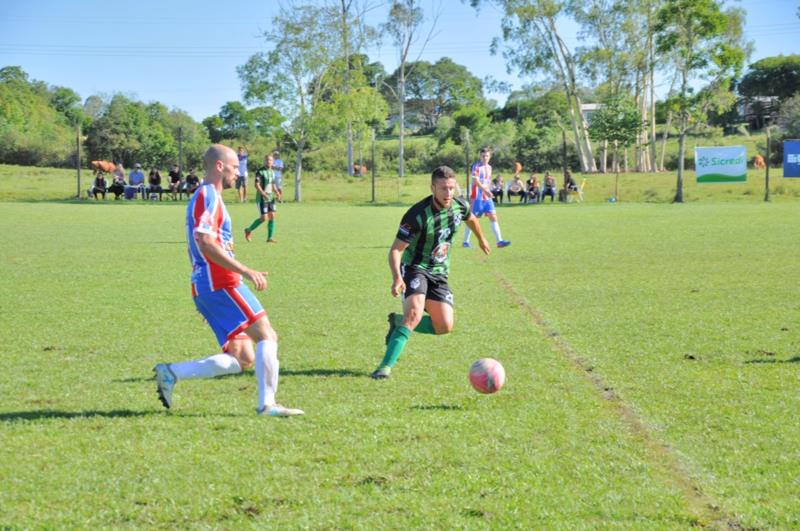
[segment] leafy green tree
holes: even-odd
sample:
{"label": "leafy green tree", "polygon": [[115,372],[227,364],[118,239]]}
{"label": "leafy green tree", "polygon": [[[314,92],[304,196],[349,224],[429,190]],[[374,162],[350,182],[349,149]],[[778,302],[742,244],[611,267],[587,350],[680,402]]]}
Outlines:
{"label": "leafy green tree", "polygon": [[301,181],[303,153],[309,142],[314,137],[320,102],[330,78],[326,75],[337,58],[342,57],[337,31],[338,11],[327,6],[307,4],[281,8],[279,14],[272,19],[271,29],[264,33],[264,39],[274,47],[268,52],[260,52],[250,57],[246,63],[237,68],[246,102],[266,104],[277,110],[285,119],[283,126],[288,139],[293,143],[296,152],[295,167],[295,201],[301,201]]}
{"label": "leafy green tree", "polygon": [[[484,101],[482,81],[476,77],[465,67],[454,62],[449,58],[445,57],[432,64],[426,61],[411,62],[407,66],[409,73],[406,77],[407,112],[427,131],[434,130],[441,116],[450,115],[463,105]],[[387,86],[397,86],[401,72],[399,66],[386,81]],[[384,86],[384,93],[389,96],[388,91]]]}
{"label": "leafy green tree", "polygon": [[[596,111],[592,115],[589,131],[590,136],[596,141],[607,142],[613,147],[613,160],[618,161],[618,153],[620,148],[624,149],[636,142],[638,136],[644,127],[641,113],[635,104],[621,96],[610,98]],[[619,198],[618,188],[619,174],[619,163],[614,165],[616,170],[615,181],[615,199]]]}
{"label": "leafy green tree", "polygon": [[0,69],[0,162],[15,164],[60,166],[69,163],[74,150],[75,131],[66,114],[61,113],[51,105],[52,95],[44,82],[29,79],[27,74],[19,66],[10,66]]}
{"label": "leafy green tree", "polygon": [[786,56],[782,55],[764,58],[750,65],[747,73],[743,76],[738,85],[738,92],[746,98],[752,98],[760,96],[775,96],[782,100],[790,98],[800,90],[800,55],[796,54]]}
{"label": "leafy green tree", "polygon": [[667,0],[658,12],[655,26],[657,50],[662,53],[674,53],[677,61],[676,68],[681,80],[677,100],[680,111],[678,167],[675,202],[683,202],[683,180],[685,157],[685,139],[691,113],[700,101],[690,88],[690,81],[697,77],[706,78],[717,84],[738,74],[744,62],[747,47],[742,38],[743,17],[741,10],[729,9],[723,12],[721,0]]}
{"label": "leafy green tree", "polygon": [[781,108],[777,122],[783,133],[783,138],[800,138],[800,92],[785,101]]}

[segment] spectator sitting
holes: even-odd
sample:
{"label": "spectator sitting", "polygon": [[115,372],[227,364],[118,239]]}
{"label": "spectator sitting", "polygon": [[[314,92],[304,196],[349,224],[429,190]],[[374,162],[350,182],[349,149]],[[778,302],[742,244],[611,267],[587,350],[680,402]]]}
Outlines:
{"label": "spectator sitting", "polygon": [[125,180],[125,173],[124,168],[121,163],[117,163],[116,169],[112,172],[112,183],[108,190],[110,192],[115,194],[115,200],[119,200],[120,196],[124,194],[125,187],[127,184]]}
{"label": "spectator sitting", "polygon": [[502,176],[498,175],[496,178],[492,179],[492,187],[491,185],[492,198],[496,205],[503,202],[503,192],[504,184]]}
{"label": "spectator sitting", "polygon": [[102,173],[96,175],[93,184],[90,190],[90,194],[94,196],[95,200],[98,200],[98,194],[102,194],[104,200],[108,189],[106,180]]}
{"label": "spectator sitting", "polygon": [[520,180],[519,175],[515,175],[512,181],[508,184],[507,197],[510,202],[512,196],[518,196],[521,203],[525,198],[525,192],[524,183]]}
{"label": "spectator sitting", "polygon": [[529,203],[540,203],[542,198],[542,193],[539,178],[532,174],[526,183],[526,201]]}
{"label": "spectator sitting", "polygon": [[544,179],[544,187],[541,198],[541,201],[544,202],[544,197],[549,195],[551,198],[551,203],[555,201],[556,195],[556,182],[554,178],[549,172],[546,172]]}
{"label": "spectator sitting", "polygon": [[188,195],[192,195],[199,186],[200,181],[193,168],[186,179],[185,184],[185,190]]}
{"label": "spectator sitting", "polygon": [[564,187],[568,192],[577,191],[578,187],[576,183],[569,170],[566,170],[564,174]]}
{"label": "spectator sitting", "polygon": [[161,177],[159,171],[154,168],[150,170],[148,177],[148,186],[146,190],[148,197],[153,194],[157,192],[159,200],[161,200],[163,191],[161,184]]}
{"label": "spectator sitting", "polygon": [[172,194],[173,200],[177,200],[177,194],[181,192],[182,188],[183,182],[182,176],[178,164],[174,164],[172,168],[168,173],[170,182],[169,183],[170,191]]}
{"label": "spectator sitting", "polygon": [[135,187],[137,190],[137,192],[141,192],[144,198],[145,185],[144,187],[145,177],[141,164],[136,163],[134,169],[130,173],[128,177],[129,179],[129,186]]}

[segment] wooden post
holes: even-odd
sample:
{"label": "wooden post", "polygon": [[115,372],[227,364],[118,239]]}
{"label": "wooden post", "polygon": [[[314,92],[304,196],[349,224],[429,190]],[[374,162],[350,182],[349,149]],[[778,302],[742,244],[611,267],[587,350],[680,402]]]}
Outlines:
{"label": "wooden post", "polygon": [[375,127],[371,127],[372,135],[371,158],[371,172],[372,178],[371,189],[371,202],[374,203],[376,202],[376,150],[376,136]]}
{"label": "wooden post", "polygon": [[765,191],[764,202],[770,202],[769,177],[771,149],[771,126],[767,126],[766,130],[767,134],[766,154],[765,169]]}
{"label": "wooden post", "polygon": [[81,141],[80,143],[81,129],[79,122],[76,129],[76,158],[77,180],[77,194],[76,198],[81,200]]}

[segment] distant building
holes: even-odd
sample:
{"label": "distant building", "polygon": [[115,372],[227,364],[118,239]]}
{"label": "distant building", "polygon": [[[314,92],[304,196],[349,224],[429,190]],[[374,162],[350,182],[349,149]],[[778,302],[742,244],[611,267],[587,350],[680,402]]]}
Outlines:
{"label": "distant building", "polygon": [[742,99],[737,102],[737,111],[741,121],[746,121],[751,129],[757,130],[761,129],[776,116],[779,109],[779,98],[776,96],[757,96]]}
{"label": "distant building", "polygon": [[584,119],[587,123],[587,124],[591,125],[591,118],[594,113],[602,107],[602,104],[598,103],[582,103],[580,109]]}

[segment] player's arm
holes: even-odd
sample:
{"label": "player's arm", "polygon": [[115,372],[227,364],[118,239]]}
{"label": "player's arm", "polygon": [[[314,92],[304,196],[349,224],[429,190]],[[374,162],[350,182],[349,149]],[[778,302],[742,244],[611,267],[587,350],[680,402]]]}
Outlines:
{"label": "player's arm", "polygon": [[477,237],[479,241],[479,245],[482,251],[487,255],[490,253],[490,248],[488,243],[482,232],[480,224],[478,220],[474,215],[470,213],[469,217],[465,221],[468,226]]}
{"label": "player's arm", "polygon": [[401,239],[396,238],[388,254],[388,260],[389,266],[392,276],[392,284],[391,291],[393,297],[397,297],[405,291],[406,287],[401,274],[401,258],[403,253],[409,244]]}
{"label": "player's arm", "polygon": [[195,239],[199,249],[206,259],[229,270],[247,277],[253,284],[256,290],[259,291],[266,289],[267,285],[266,272],[262,272],[256,271],[246,266],[231,256],[217,243],[214,235],[207,233],[195,232]]}
{"label": "player's arm", "polygon": [[258,193],[266,199],[266,195],[262,187],[261,188],[260,177],[260,172],[257,171],[255,175],[255,186]]}

